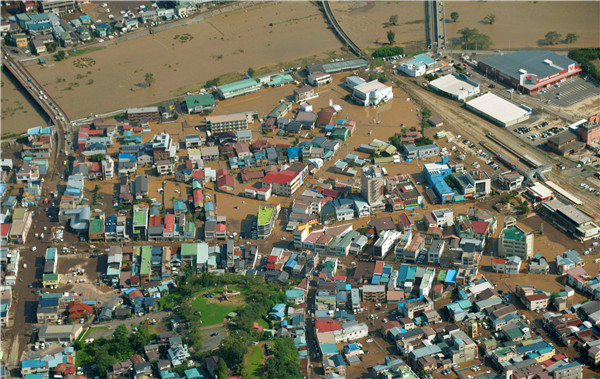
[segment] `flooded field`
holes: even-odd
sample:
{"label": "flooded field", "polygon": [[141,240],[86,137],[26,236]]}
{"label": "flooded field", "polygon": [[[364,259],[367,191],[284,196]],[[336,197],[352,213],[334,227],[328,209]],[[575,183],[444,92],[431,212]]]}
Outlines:
{"label": "flooded field", "polygon": [[1,103],[1,116],[0,121],[1,135],[5,136],[17,133],[24,133],[28,128],[42,125],[46,125],[46,121],[43,115],[38,109],[37,105],[31,101],[26,93],[18,87],[21,85],[13,78],[2,71],[0,75],[1,81],[1,92],[2,96]]}
{"label": "flooded field", "polygon": [[[83,56],[90,59],[84,67],[76,67],[77,58],[70,58],[61,62],[54,62],[46,67],[30,65],[29,69],[63,107],[71,119],[87,116],[91,112],[98,114],[112,110],[156,103],[186,92],[186,88],[196,86],[221,75],[234,72],[245,73],[249,67],[257,68],[275,65],[317,55],[326,57],[328,52],[339,51],[341,44],[332,32],[328,29],[318,8],[309,2],[286,2],[282,3],[266,3],[250,8],[228,13],[197,22],[191,20],[183,26],[128,41],[120,41],[103,49],[88,53]],[[150,88],[145,85],[144,78],[148,72],[154,74],[155,82]]]}
{"label": "flooded field", "polygon": [[[554,30],[562,34],[575,33],[580,37],[571,47],[597,47],[600,43],[600,31],[598,21],[600,6],[599,2],[587,2],[547,1],[543,2],[487,1],[445,1],[446,31],[448,41],[458,37],[458,31],[464,27],[475,28],[491,37],[494,49],[513,49],[540,48],[538,41],[543,39],[545,34]],[[363,1],[361,2],[332,2],[332,9],[341,25],[352,39],[361,47],[372,49],[387,43],[387,30],[393,30],[396,35],[396,43],[413,51],[424,45],[425,37],[425,11],[423,2]],[[497,20],[491,25],[482,21],[487,14],[494,14]],[[398,15],[398,23],[394,26],[387,25],[390,15]],[[459,12],[459,18],[455,24],[450,18],[451,12]],[[554,47],[568,47],[566,43]]]}

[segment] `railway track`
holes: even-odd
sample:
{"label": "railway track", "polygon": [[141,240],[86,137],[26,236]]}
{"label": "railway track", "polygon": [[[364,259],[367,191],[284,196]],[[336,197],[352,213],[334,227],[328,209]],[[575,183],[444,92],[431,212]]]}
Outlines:
{"label": "railway track", "polygon": [[367,60],[371,63],[374,63],[370,56],[364,53],[352,40],[345,32],[339,24],[332,11],[328,0],[322,0],[321,2],[323,10],[327,19],[334,29],[339,38],[352,50],[354,54]]}

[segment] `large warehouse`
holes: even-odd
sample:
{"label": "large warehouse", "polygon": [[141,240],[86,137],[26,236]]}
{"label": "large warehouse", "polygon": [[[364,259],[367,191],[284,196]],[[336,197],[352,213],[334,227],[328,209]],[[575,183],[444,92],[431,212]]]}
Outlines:
{"label": "large warehouse", "polygon": [[479,84],[471,80],[464,74],[453,73],[434,80],[429,83],[430,87],[449,96],[454,99],[458,100],[462,100],[475,95],[480,92]]}
{"label": "large warehouse", "polygon": [[483,71],[488,75],[493,77],[514,87],[518,90],[525,93],[531,93],[570,76],[581,72],[581,65],[574,60],[551,51],[521,51],[513,53],[507,54],[502,54],[480,60],[478,64],[479,69]]}
{"label": "large warehouse", "polygon": [[513,125],[528,119],[531,113],[531,111],[520,107],[498,96],[488,92],[466,103],[466,108],[501,126],[506,127]]}

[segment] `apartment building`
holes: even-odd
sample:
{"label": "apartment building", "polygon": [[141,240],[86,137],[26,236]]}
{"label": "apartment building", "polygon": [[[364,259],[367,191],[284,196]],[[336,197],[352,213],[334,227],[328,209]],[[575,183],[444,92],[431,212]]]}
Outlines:
{"label": "apartment building", "polygon": [[248,128],[248,119],[246,113],[236,113],[234,114],[222,115],[206,117],[206,123],[212,134],[221,132],[242,130]]}

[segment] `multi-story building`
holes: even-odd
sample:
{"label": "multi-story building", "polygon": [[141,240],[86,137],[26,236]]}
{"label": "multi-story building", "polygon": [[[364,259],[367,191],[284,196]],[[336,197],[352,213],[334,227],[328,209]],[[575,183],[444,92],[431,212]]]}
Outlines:
{"label": "multi-story building", "polygon": [[67,11],[75,8],[75,0],[49,0],[47,1],[39,2],[42,13],[63,13]]}
{"label": "multi-story building", "polygon": [[9,238],[11,239],[12,243],[21,244],[25,244],[27,240],[27,236],[32,223],[32,218],[31,213],[22,208],[17,208],[13,210],[12,217],[12,223],[9,234]]}
{"label": "multi-story building", "polygon": [[389,251],[395,244],[397,240],[401,237],[402,233],[398,231],[392,230],[383,231],[373,246],[373,256],[377,259],[384,259]]}
{"label": "multi-story building", "polygon": [[290,196],[303,184],[303,171],[284,170],[279,172],[273,171],[269,172],[264,178],[262,182],[270,185],[272,194],[282,196]]}
{"label": "multi-story building", "polygon": [[583,142],[589,145],[596,143],[600,143],[600,124],[598,121],[597,115],[595,120],[590,120],[588,123],[578,126],[578,131],[579,135]]}
{"label": "multi-story building", "polygon": [[362,288],[363,301],[368,302],[376,302],[380,303],[384,301],[386,292],[384,285],[364,285]]}
{"label": "multi-story building", "polygon": [[372,212],[374,207],[378,207],[378,205],[383,204],[384,199],[383,184],[383,173],[381,167],[373,165],[362,167],[361,174],[361,194],[370,205]]}
{"label": "multi-story building", "polygon": [[423,298],[402,303],[398,304],[398,310],[400,314],[404,317],[413,318],[425,312],[433,309],[433,302],[424,296]]}
{"label": "multi-story building", "polygon": [[133,218],[132,225],[133,235],[134,239],[138,240],[147,238],[148,220],[148,214],[149,210],[147,204],[141,204],[139,205],[134,205],[133,210]]}
{"label": "multi-story building", "polygon": [[127,109],[127,119],[131,122],[141,122],[152,121],[157,122],[160,120],[160,116],[159,107],[153,106],[155,107],[151,107],[131,108]]}
{"label": "multi-story building", "polygon": [[513,255],[525,260],[528,260],[532,257],[534,241],[534,237],[532,233],[524,231],[515,225],[505,226],[498,239],[498,252],[501,257],[507,257]]}
{"label": "multi-story building", "polygon": [[159,175],[170,175],[174,174],[175,170],[175,165],[173,161],[166,159],[168,160],[163,160],[155,161],[155,167],[158,174]]}
{"label": "multi-story building", "polygon": [[248,128],[248,116],[244,113],[237,113],[233,114],[213,116],[206,117],[206,122],[208,127],[212,133],[217,133],[221,132],[242,130]]}
{"label": "multi-story building", "polygon": [[169,134],[165,133],[162,133],[155,136],[151,142],[152,144],[152,151],[154,162],[167,159],[174,158],[176,157],[177,147],[173,142]]}
{"label": "multi-story building", "polygon": [[[453,363],[459,364],[460,363],[471,361],[477,358],[478,349],[475,343],[466,333],[461,330],[457,330],[450,332],[450,337],[451,344],[449,344],[448,351],[446,351],[447,355],[451,357]],[[444,352],[444,349],[441,350]]]}
{"label": "multi-story building", "polygon": [[428,252],[428,262],[434,264],[439,264],[446,244],[445,240],[434,240],[431,245]]}
{"label": "multi-story building", "polygon": [[519,188],[522,186],[524,178],[519,172],[515,171],[508,171],[503,173],[498,176],[498,182],[503,188],[511,191]]}
{"label": "multi-story building", "polygon": [[271,204],[269,205],[261,205],[258,212],[257,233],[258,238],[263,239],[269,237],[272,232],[274,226],[279,214],[280,208],[279,204],[275,205]]}

